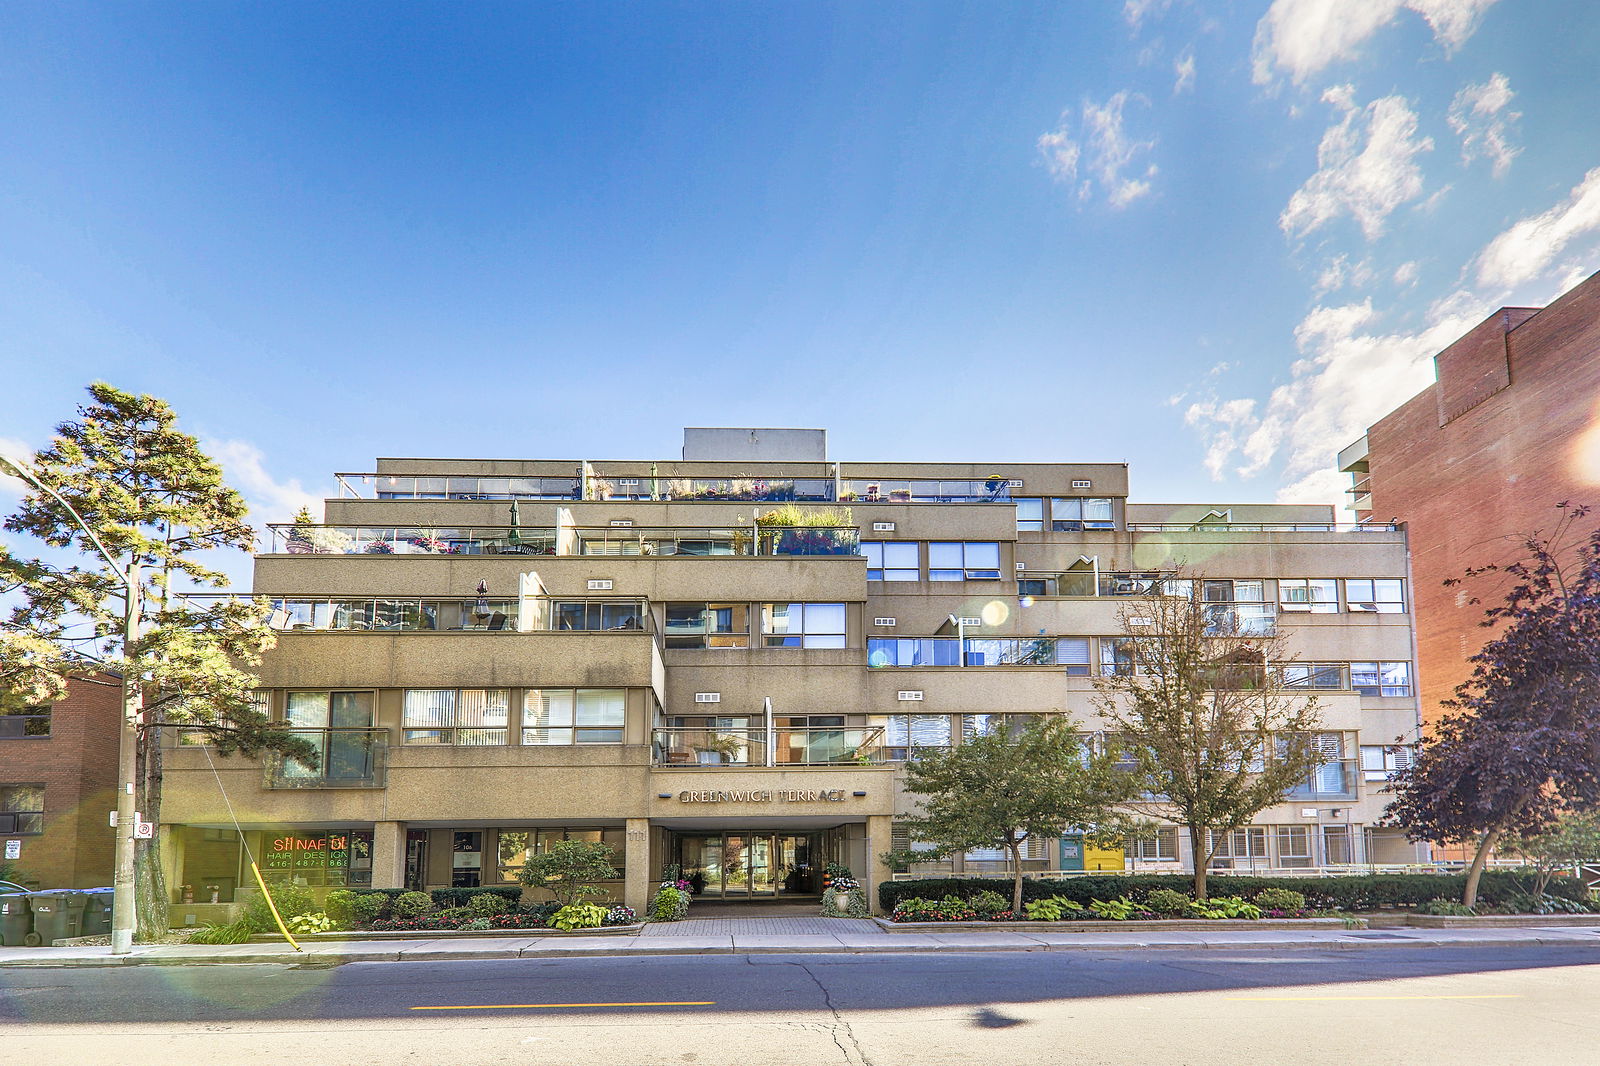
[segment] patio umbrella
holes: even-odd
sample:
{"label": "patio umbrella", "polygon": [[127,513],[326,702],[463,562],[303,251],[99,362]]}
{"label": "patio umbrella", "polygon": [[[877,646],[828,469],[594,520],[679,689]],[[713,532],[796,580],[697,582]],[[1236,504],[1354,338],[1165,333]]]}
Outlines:
{"label": "patio umbrella", "polygon": [[520,513],[518,500],[513,499],[510,505],[511,530],[507,542],[514,547],[519,547],[523,544],[520,532]]}
{"label": "patio umbrella", "polygon": [[656,462],[652,462],[651,467],[651,500],[659,500],[658,466]]}
{"label": "patio umbrella", "polygon": [[487,600],[488,588],[486,581],[480,580],[476,589],[477,596],[473,611],[474,615],[482,617],[490,615],[491,611]]}

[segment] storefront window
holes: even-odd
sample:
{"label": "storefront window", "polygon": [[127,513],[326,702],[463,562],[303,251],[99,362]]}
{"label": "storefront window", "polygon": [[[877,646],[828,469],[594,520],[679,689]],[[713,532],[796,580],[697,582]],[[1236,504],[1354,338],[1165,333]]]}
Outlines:
{"label": "storefront window", "polygon": [[273,880],[285,880],[312,887],[371,884],[372,833],[368,831],[337,831],[323,834],[279,833],[264,835],[261,846],[263,876]]}

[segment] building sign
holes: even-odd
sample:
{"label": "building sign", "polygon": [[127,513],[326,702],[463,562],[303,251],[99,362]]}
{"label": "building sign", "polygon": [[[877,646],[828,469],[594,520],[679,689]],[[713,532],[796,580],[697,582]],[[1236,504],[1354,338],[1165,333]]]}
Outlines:
{"label": "building sign", "polygon": [[774,790],[685,790],[678,794],[679,801],[685,803],[743,803],[844,802],[847,793],[841,789],[819,790],[797,789],[778,789]]}
{"label": "building sign", "polygon": [[6,840],[4,855],[6,860],[14,860],[20,858],[20,849],[21,841],[16,839]]}
{"label": "building sign", "polygon": [[280,833],[267,836],[263,843],[261,864],[265,872],[311,885],[340,885],[346,883],[346,875],[355,857],[359,866],[370,868],[370,835],[335,832],[326,834],[310,834]]}

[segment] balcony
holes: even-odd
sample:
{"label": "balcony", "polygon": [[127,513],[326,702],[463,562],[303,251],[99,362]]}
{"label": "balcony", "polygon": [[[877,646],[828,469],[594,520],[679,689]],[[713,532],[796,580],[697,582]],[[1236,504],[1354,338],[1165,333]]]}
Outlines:
{"label": "balcony", "polygon": [[290,729],[290,735],[309,741],[318,753],[318,766],[313,769],[275,752],[269,752],[263,757],[264,787],[270,789],[384,788],[386,784],[388,733],[387,729],[361,728],[338,728],[334,729]]}
{"label": "balcony", "polygon": [[924,480],[855,478],[842,481],[841,502],[938,503],[1011,503],[1012,499],[1010,486],[1006,480]]}
{"label": "balcony", "polygon": [[774,728],[770,748],[766,729],[695,727],[656,729],[654,736],[654,765],[661,767],[701,768],[711,766],[771,767],[876,765],[888,762],[881,727],[851,728]]}
{"label": "balcony", "polygon": [[835,486],[832,478],[775,478],[761,477],[709,478],[683,477],[669,478],[655,477],[609,478],[596,476],[589,478],[586,499],[635,501],[648,500],[680,502],[835,502]]}
{"label": "balcony", "polygon": [[580,480],[575,477],[522,477],[434,476],[395,475],[371,473],[335,473],[340,489],[340,498],[391,500],[580,500]]}
{"label": "balcony", "polygon": [[268,624],[280,631],[307,632],[472,632],[501,633],[561,631],[652,631],[647,600],[635,598],[499,598],[486,596],[442,598],[346,597],[265,597],[271,602]]}
{"label": "balcony", "polygon": [[269,524],[269,552],[274,554],[313,555],[553,555],[556,551],[556,531],[550,528],[504,527],[387,527]]}
{"label": "balcony", "polygon": [[927,637],[923,638],[868,638],[868,666],[873,667],[918,667],[1059,666],[1078,667],[1080,672],[1087,674],[1087,663],[1069,664],[1058,661],[1058,641],[1048,637],[1010,638],[976,638]]}
{"label": "balcony", "polygon": [[586,527],[575,529],[577,554],[585,555],[634,556],[680,556],[709,557],[756,556],[771,557],[860,554],[858,529],[853,526],[759,526],[753,527],[692,527],[618,528]]}
{"label": "balcony", "polygon": [[1387,523],[1346,524],[1264,523],[1202,522],[1198,523],[1128,523],[1126,528],[1133,532],[1178,533],[1332,533],[1339,534],[1390,533],[1399,531],[1400,526]]}

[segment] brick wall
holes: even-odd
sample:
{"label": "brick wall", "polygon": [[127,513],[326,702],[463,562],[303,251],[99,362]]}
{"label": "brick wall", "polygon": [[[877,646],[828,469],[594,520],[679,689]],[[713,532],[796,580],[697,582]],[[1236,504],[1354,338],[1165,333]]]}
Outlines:
{"label": "brick wall", "polygon": [[114,837],[106,816],[115,806],[121,686],[110,677],[104,682],[72,681],[67,697],[53,706],[50,736],[0,739],[0,784],[42,784],[44,788],[44,831],[42,835],[0,836],[0,841],[19,840],[21,853],[16,862],[29,882],[43,888],[109,886],[113,869]]}
{"label": "brick wall", "polygon": [[1478,626],[1484,608],[1464,602],[1474,593],[1488,603],[1497,597],[1495,579],[1480,579],[1464,591],[1441,584],[1469,567],[1517,559],[1517,533],[1553,527],[1561,499],[1600,506],[1600,469],[1576,453],[1576,442],[1600,423],[1600,274],[1596,274],[1542,310],[1502,309],[1436,357],[1440,381],[1371,427],[1368,434],[1373,520],[1407,522],[1412,559],[1420,690],[1424,720],[1437,719],[1440,704],[1471,672],[1466,660],[1481,647],[1489,633]]}

